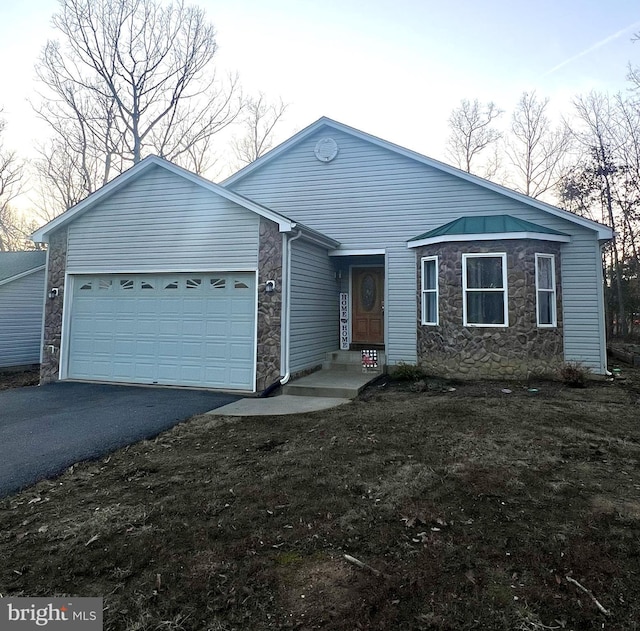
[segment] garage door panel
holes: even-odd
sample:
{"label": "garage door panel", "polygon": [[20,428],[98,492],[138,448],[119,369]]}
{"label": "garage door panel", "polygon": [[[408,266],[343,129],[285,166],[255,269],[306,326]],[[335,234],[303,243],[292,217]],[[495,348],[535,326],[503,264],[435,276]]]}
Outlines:
{"label": "garage door panel", "polygon": [[180,341],[173,339],[164,337],[159,337],[156,345],[158,358],[165,361],[171,361],[180,355]]}
{"label": "garage door panel", "polygon": [[228,332],[230,336],[253,340],[253,321],[244,321],[237,319],[238,320],[234,320],[228,323]]}
{"label": "garage door panel", "polygon": [[113,369],[114,381],[121,381],[125,379],[130,375],[133,374],[134,368],[134,363],[128,363],[114,362]]}
{"label": "garage door panel", "polygon": [[137,336],[157,336],[159,332],[159,328],[157,319],[151,319],[147,317],[145,318],[136,320],[135,325],[134,331]]}
{"label": "garage door panel", "polygon": [[234,386],[229,378],[228,369],[223,367],[207,366],[204,370],[204,379],[208,382],[213,383],[217,383],[223,381],[228,381],[229,385],[228,387],[233,388]]}
{"label": "garage door panel", "polygon": [[229,344],[230,352],[230,356],[229,360],[231,365],[232,364],[240,362],[244,365],[249,359],[253,357],[253,345],[249,343],[242,343],[234,342]]}
{"label": "garage door panel", "polygon": [[233,368],[229,372],[229,379],[231,387],[235,387],[239,388],[242,387],[241,384],[246,382],[246,380],[251,378],[250,371],[245,369]]}
{"label": "garage door panel", "polygon": [[157,371],[155,363],[145,363],[137,360],[133,366],[133,373],[137,379],[140,379],[154,381],[156,378],[156,373]]}
{"label": "garage door panel", "polygon": [[161,384],[170,384],[179,383],[180,379],[180,367],[178,363],[174,362],[163,362],[157,366],[157,382]]}
{"label": "garage door panel", "polygon": [[182,345],[182,357],[185,359],[194,360],[192,359],[204,360],[206,359],[203,353],[203,349],[202,344],[198,341],[188,342],[190,341],[183,340]]}
{"label": "garage door panel", "polygon": [[190,335],[195,336],[201,337],[205,332],[205,326],[203,321],[199,320],[187,319],[188,316],[185,313],[185,318],[182,324],[182,334],[186,336]]}
{"label": "garage door panel", "polygon": [[204,345],[204,352],[208,358],[214,361],[219,362],[225,361],[227,356],[227,347],[226,342],[222,341],[220,342],[209,342]]}
{"label": "garage door panel", "polygon": [[177,336],[180,332],[181,327],[181,323],[178,319],[166,320],[168,319],[163,319],[158,321],[158,334],[161,336]]}
{"label": "garage door panel", "polygon": [[[118,317],[125,319],[134,320],[140,316],[137,306],[136,301],[131,298],[122,298],[121,296],[117,296],[118,302]],[[108,309],[108,300],[103,301],[103,309]],[[155,312],[151,309],[149,313],[153,314]],[[111,301],[113,301],[115,297],[111,296]]]}
{"label": "garage door panel", "polygon": [[218,338],[222,340],[226,339],[230,333],[230,323],[229,319],[215,318],[211,317],[207,319],[204,333],[207,339],[214,339]]}
{"label": "garage door panel", "polygon": [[102,275],[90,277],[75,277],[69,344],[68,377],[75,378],[140,383],[201,386],[253,390],[255,341],[255,275],[251,273],[223,274],[208,274],[130,275]]}
{"label": "garage door panel", "polygon": [[231,316],[245,317],[252,307],[254,301],[250,300],[241,299],[243,300],[234,299],[231,305]]}
{"label": "garage door panel", "polygon": [[131,348],[133,345],[133,352],[136,358],[143,360],[147,359],[154,361],[156,357],[156,342],[152,340],[144,340],[136,339],[138,340],[133,340],[127,345],[120,346],[120,352],[117,354],[121,356],[131,352]]}

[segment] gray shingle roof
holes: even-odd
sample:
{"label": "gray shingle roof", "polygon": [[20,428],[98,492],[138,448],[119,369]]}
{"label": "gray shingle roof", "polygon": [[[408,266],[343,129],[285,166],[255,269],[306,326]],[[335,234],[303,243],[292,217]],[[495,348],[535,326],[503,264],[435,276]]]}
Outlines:
{"label": "gray shingle roof", "polygon": [[46,260],[46,251],[41,250],[39,251],[9,252],[0,252],[0,282],[29,271],[35,269],[44,265]]}

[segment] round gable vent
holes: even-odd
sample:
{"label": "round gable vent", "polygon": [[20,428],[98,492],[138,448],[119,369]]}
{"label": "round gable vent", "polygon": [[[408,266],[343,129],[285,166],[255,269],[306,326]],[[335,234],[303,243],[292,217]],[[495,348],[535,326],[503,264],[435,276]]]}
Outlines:
{"label": "round gable vent", "polygon": [[322,162],[329,162],[335,158],[338,152],[338,146],[335,140],[329,137],[325,137],[318,141],[315,146],[314,153],[317,159]]}

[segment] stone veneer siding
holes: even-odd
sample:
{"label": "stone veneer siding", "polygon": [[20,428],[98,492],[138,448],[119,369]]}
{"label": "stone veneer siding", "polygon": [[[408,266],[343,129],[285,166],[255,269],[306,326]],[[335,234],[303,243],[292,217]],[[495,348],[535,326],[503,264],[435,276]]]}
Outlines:
{"label": "stone veneer siding", "polygon": [[[524,378],[536,373],[547,373],[556,370],[563,361],[563,346],[560,243],[525,239],[481,242],[452,242],[424,246],[417,251],[418,282],[418,363],[427,373],[452,377],[473,378]],[[507,253],[507,275],[509,327],[463,327],[462,253]],[[536,313],[535,253],[555,254],[557,328],[542,328],[537,326]],[[421,257],[438,255],[439,309],[439,326],[421,325]]]}
{"label": "stone veneer siding", "polygon": [[[281,348],[282,286],[282,237],[277,224],[261,217],[259,247],[257,349],[257,358],[256,388],[259,393],[280,378]],[[267,280],[275,280],[276,284],[275,291],[271,293],[265,292],[264,287]]]}
{"label": "stone veneer siding", "polygon": [[65,276],[67,252],[67,228],[62,228],[52,234],[48,246],[48,262],[46,286],[46,292],[55,287],[60,291],[55,299],[47,299],[45,303],[44,320],[43,359],[40,370],[40,383],[44,384],[58,380],[62,326]]}

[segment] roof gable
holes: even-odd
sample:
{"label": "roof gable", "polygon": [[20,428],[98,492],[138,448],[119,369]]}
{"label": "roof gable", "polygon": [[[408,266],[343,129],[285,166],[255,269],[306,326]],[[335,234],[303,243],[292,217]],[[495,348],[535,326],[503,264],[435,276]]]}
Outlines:
{"label": "roof gable", "polygon": [[323,116],[317,121],[299,132],[257,160],[242,169],[222,182],[225,188],[232,187],[257,170],[270,163],[286,152],[306,139],[324,128],[328,131],[336,130],[395,153],[420,163],[532,207],[597,232],[598,239],[605,240],[613,239],[613,231],[607,226],[574,214],[489,181],[413,151],[358,130]]}
{"label": "roof gable", "polygon": [[35,251],[13,252],[0,252],[0,284],[5,284],[19,278],[39,270],[44,269],[46,258],[46,251],[41,250]]}
{"label": "roof gable", "polygon": [[48,238],[51,232],[67,224],[122,188],[129,183],[137,179],[154,167],[159,167],[188,180],[246,209],[277,223],[281,232],[291,231],[296,225],[292,220],[261,205],[239,194],[225,188],[157,156],[149,156],[120,175],[59,216],[37,230],[31,235],[31,239],[36,242],[48,242]]}

